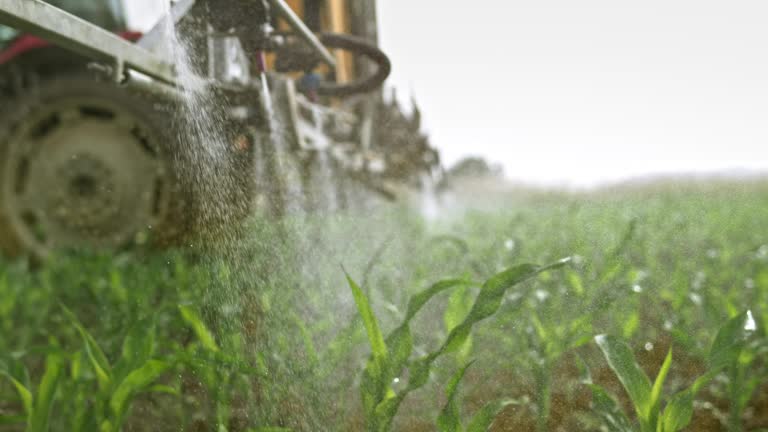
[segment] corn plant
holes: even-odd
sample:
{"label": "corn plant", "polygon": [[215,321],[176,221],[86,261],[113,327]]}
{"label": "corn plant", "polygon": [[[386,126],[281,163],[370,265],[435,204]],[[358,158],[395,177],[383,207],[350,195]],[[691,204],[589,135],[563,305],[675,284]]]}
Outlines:
{"label": "corn plant", "polygon": [[[545,271],[561,267],[570,260],[565,259],[551,265],[541,266],[526,264],[515,266],[488,279],[483,285],[469,313],[460,324],[453,328],[438,349],[427,355],[410,361],[413,345],[413,339],[410,328],[410,322],[426,303],[437,294],[455,287],[471,284],[469,281],[458,279],[442,281],[415,295],[409,300],[406,316],[402,323],[385,338],[382,333],[367,297],[361,288],[348,276],[348,282],[367,333],[372,353],[363,372],[361,383],[361,390],[367,429],[372,432],[384,432],[389,430],[393,420],[402,402],[409,393],[422,387],[427,383],[432,365],[442,355],[459,350],[466,342],[475,324],[495,314],[501,305],[503,297],[508,289]],[[395,378],[400,376],[407,366],[409,373],[408,386],[397,394],[390,385]]]}
{"label": "corn plant", "polygon": [[460,405],[457,400],[459,385],[467,370],[473,364],[470,362],[456,372],[450,380],[447,387],[447,401],[440,414],[437,419],[437,427],[439,432],[485,432],[492,424],[498,414],[507,406],[515,402],[509,400],[502,400],[489,403],[483,407],[471,418],[466,426],[462,426],[462,419]]}
{"label": "corn plant", "polygon": [[[131,327],[123,342],[121,356],[117,362],[110,364],[106,356],[94,338],[82,325],[74,314],[67,307],[62,306],[65,313],[82,338],[83,348],[88,363],[95,374],[97,383],[97,395],[91,412],[85,412],[86,405],[82,404],[77,408],[84,411],[74,417],[80,424],[73,425],[75,430],[91,429],[106,432],[120,431],[133,400],[139,392],[147,390],[164,374],[173,366],[171,362],[154,358],[155,350],[155,324],[150,321],[139,321]],[[82,366],[76,363],[73,369],[73,379],[77,381],[82,378]]]}
{"label": "corn plant", "polygon": [[21,364],[17,364],[12,369],[0,364],[0,376],[5,376],[14,386],[22,403],[24,415],[17,418],[4,419],[10,422],[20,420],[26,423],[25,432],[46,432],[49,426],[50,415],[58,385],[64,369],[65,357],[60,351],[55,350],[46,356],[45,363],[45,371],[36,389],[31,386],[27,369]]}
{"label": "corn plant", "polygon": [[602,387],[588,382],[592,390],[594,410],[610,430],[620,432],[678,432],[690,423],[693,413],[693,403],[695,395],[718,373],[725,368],[732,367],[737,363],[747,335],[751,330],[747,322],[748,312],[744,312],[728,321],[718,332],[711,347],[708,361],[710,369],[697,379],[691,386],[668,397],[666,404],[663,404],[663,387],[672,363],[673,351],[670,349],[653,383],[637,363],[629,346],[620,339],[607,335],[599,335],[594,338],[609,365],[619,379],[633,404],[637,421],[633,423],[615,401]]}

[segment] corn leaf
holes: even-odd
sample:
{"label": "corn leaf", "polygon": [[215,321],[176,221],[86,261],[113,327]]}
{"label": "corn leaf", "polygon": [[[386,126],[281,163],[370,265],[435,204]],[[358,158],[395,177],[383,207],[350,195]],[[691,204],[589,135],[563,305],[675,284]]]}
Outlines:
{"label": "corn leaf", "polygon": [[80,334],[83,341],[86,353],[96,374],[100,390],[106,390],[111,385],[112,381],[111,367],[105,355],[93,337],[81,324],[77,318],[66,306],[62,305],[64,313],[72,323]]}
{"label": "corn leaf", "polygon": [[109,405],[117,419],[122,419],[130,406],[131,398],[137,393],[145,389],[170,368],[171,364],[156,360],[149,360],[142,366],[129,373],[123,381],[117,386],[110,399]]}
{"label": "corn leaf", "polygon": [[138,366],[143,364],[153,356],[155,345],[155,324],[153,320],[139,320],[130,328],[123,342],[121,359],[125,359],[126,366]]}
{"label": "corn leaf", "polygon": [[382,334],[380,330],[376,319],[367,297],[360,287],[347,275],[347,280],[353,295],[359,313],[366,329],[373,356],[385,359],[387,358],[387,348]]}
{"label": "corn leaf", "polygon": [[395,374],[399,373],[409,359],[412,352],[413,341],[412,334],[410,330],[410,322],[426,303],[439,293],[458,286],[465,286],[469,284],[468,281],[457,279],[439,281],[423,291],[413,296],[409,301],[406,316],[402,324],[387,336],[385,341],[386,345],[391,351],[391,372]]}
{"label": "corn leaf", "polygon": [[672,349],[671,347],[662,365],[651,390],[650,400],[651,412],[652,416],[656,416],[661,402],[661,393],[663,389],[663,385],[670,368],[672,360]]}
{"label": "corn leaf", "polygon": [[662,426],[662,432],[676,432],[681,430],[687,426],[691,420],[693,412],[693,394],[689,389],[676,394],[671,399],[667,405],[661,418]]}
{"label": "corn leaf", "polygon": [[25,414],[27,418],[31,417],[33,410],[33,399],[32,394],[28,388],[15,378],[5,371],[1,371],[0,374],[6,376],[11,382],[14,386],[18,394],[23,406]]}
{"label": "corn leaf", "polygon": [[500,412],[507,406],[516,402],[509,400],[502,400],[500,401],[490,402],[481,408],[471,419],[466,429],[466,432],[487,432]]}
{"label": "corn leaf", "polygon": [[53,402],[60,378],[63,373],[65,364],[63,355],[57,353],[51,353],[46,358],[46,368],[37,390],[35,401],[34,409],[30,418],[29,432],[44,432],[48,430],[50,415]]}
{"label": "corn leaf", "polygon": [[459,385],[469,367],[471,366],[472,362],[470,362],[456,372],[449,382],[447,389],[447,402],[439,415],[437,421],[438,432],[462,432],[461,420],[459,406],[457,402],[457,397]]}
{"label": "corn leaf", "polygon": [[645,423],[649,420],[651,405],[651,385],[648,377],[636,362],[633,354],[629,346],[620,340],[614,337],[606,335],[599,335],[595,337],[595,341],[602,351],[609,365],[617,376],[632,400],[639,418]]}
{"label": "corn leaf", "polygon": [[606,427],[613,432],[634,432],[632,424],[618,404],[602,387],[592,384],[588,384],[592,392],[592,406],[593,410],[598,416]]}
{"label": "corn leaf", "polygon": [[749,314],[745,311],[729,320],[719,329],[711,348],[708,359],[710,369],[720,369],[736,362],[746,339],[747,335],[745,328]]}
{"label": "corn leaf", "polygon": [[212,333],[208,329],[201,317],[192,307],[184,305],[179,305],[179,310],[183,319],[191,328],[197,337],[202,346],[211,351],[218,352],[219,348]]}
{"label": "corn leaf", "polygon": [[27,415],[0,415],[0,425],[14,425],[26,422],[27,420]]}

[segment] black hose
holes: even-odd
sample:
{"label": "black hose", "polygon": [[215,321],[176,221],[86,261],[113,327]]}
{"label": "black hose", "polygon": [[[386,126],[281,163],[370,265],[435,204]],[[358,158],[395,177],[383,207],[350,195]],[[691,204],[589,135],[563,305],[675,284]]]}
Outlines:
{"label": "black hose", "polygon": [[377,66],[375,73],[348,83],[339,83],[322,82],[317,93],[324,96],[344,97],[373,91],[381,87],[391,72],[391,62],[387,55],[375,45],[362,38],[353,35],[334,33],[323,33],[318,36],[323,44],[332,49],[340,49],[352,52],[356,56],[361,55],[373,61]]}
{"label": "black hose", "polygon": [[[351,82],[343,83],[321,82],[317,90],[318,95],[336,97],[345,97],[357,94],[370,92],[379,89],[391,72],[391,63],[387,55],[374,44],[360,37],[347,34],[335,33],[320,33],[317,38],[329,49],[338,49],[350,52],[356,57],[361,56],[366,57],[376,64],[376,71],[369,76],[362,77]],[[305,72],[323,61],[302,42],[301,46],[291,43],[284,45],[282,52],[278,49],[278,58],[275,66],[276,70],[282,73],[293,71],[301,71]],[[283,34],[287,39],[297,36],[293,34]]]}

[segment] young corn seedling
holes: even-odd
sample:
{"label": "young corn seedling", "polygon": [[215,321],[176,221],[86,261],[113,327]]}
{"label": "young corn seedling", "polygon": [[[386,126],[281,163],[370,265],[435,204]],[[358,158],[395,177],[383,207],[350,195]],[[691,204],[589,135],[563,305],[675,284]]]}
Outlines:
{"label": "young corn seedling", "polygon": [[16,419],[0,419],[0,425],[5,420],[12,422],[16,420],[26,421],[25,432],[44,432],[48,431],[51,411],[55,396],[64,367],[64,355],[57,351],[47,354],[45,362],[45,371],[37,388],[33,390],[29,382],[29,375],[25,367],[19,365],[15,369],[15,374],[0,364],[0,376],[5,376],[14,386],[22,403],[24,415]]}
{"label": "young corn seedling", "polygon": [[[561,267],[568,263],[568,258],[547,266],[540,266],[529,264],[515,266],[492,277],[484,283],[469,313],[449,334],[436,351],[415,360],[410,360],[413,344],[410,322],[426,303],[438,293],[457,287],[466,285],[471,282],[457,279],[442,281],[415,295],[409,300],[406,315],[402,323],[385,338],[382,333],[367,297],[361,288],[347,275],[348,282],[367,333],[372,353],[363,372],[361,383],[361,390],[367,430],[371,432],[384,432],[389,431],[393,420],[402,402],[409,393],[422,387],[427,383],[433,363],[442,355],[459,350],[464,346],[475,324],[493,315],[500,308],[504,295],[508,289],[545,271]],[[390,385],[395,378],[399,377],[407,366],[409,373],[408,386],[397,394]]]}
{"label": "young corn seedling", "polygon": [[473,416],[464,428],[461,421],[460,405],[457,401],[457,396],[460,383],[472,362],[470,362],[456,372],[449,382],[447,389],[447,402],[438,417],[437,422],[437,427],[439,432],[485,432],[492,424],[498,414],[505,407],[515,402],[508,400],[503,400],[489,403],[484,406]]}
{"label": "young corn seedling", "polygon": [[[111,366],[106,356],[93,337],[80,323],[76,316],[68,309],[62,305],[63,310],[82,338],[86,357],[96,377],[98,391],[93,404],[93,411],[77,417],[84,423],[75,426],[75,430],[98,430],[102,432],[116,432],[120,430],[132,403],[138,393],[147,389],[172,366],[171,362],[158,360],[153,358],[155,346],[155,324],[148,321],[139,321],[131,327],[123,342],[120,360]],[[73,378],[77,380],[82,378],[79,371]]]}
{"label": "young corn seedling", "polygon": [[719,372],[736,361],[743,346],[747,312],[727,321],[718,332],[709,354],[709,370],[695,381],[692,386],[669,397],[666,404],[662,406],[663,386],[671,366],[673,355],[670,349],[653,384],[637,363],[630,347],[620,339],[606,335],[595,336],[595,340],[611,368],[619,379],[633,404],[637,421],[633,423],[610,395],[601,387],[588,382],[592,390],[594,409],[602,421],[610,430],[620,432],[678,432],[690,423],[693,413],[693,400],[698,391],[705,385]]}
{"label": "young corn seedling", "polygon": [[764,340],[755,338],[758,328],[751,311],[746,311],[729,320],[718,333],[714,341],[707,360],[710,369],[724,372],[727,378],[726,391],[730,403],[727,427],[729,432],[739,432],[743,431],[742,422],[742,416],[757,387],[764,381],[765,376],[758,373],[751,373],[752,366],[758,358],[761,350],[764,356],[767,348]]}

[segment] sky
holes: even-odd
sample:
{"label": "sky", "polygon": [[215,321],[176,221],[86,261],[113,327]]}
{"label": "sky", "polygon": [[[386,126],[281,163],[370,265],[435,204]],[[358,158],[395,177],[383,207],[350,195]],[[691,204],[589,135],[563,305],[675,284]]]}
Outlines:
{"label": "sky", "polygon": [[394,69],[390,82],[405,102],[413,96],[421,107],[427,131],[448,165],[467,155],[479,155],[502,164],[509,178],[540,184],[591,185],[654,174],[718,172],[768,172],[768,30],[768,2],[761,0],[648,0],[638,1],[616,0],[380,0],[381,45],[392,58]]}

